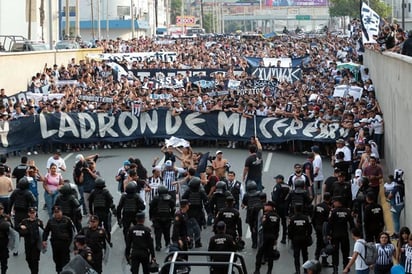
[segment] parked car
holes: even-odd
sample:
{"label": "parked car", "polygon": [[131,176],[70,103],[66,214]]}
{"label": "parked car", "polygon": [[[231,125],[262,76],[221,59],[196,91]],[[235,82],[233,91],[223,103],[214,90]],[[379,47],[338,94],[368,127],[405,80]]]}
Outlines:
{"label": "parked car", "polygon": [[48,50],[48,45],[44,43],[40,42],[33,41],[27,40],[23,40],[25,41],[17,41],[12,44],[10,52],[15,52],[34,51],[41,51]]}
{"label": "parked car", "polygon": [[55,44],[55,48],[56,50],[69,49],[79,49],[80,47],[80,46],[76,41],[68,40],[61,40],[63,41],[59,41]]}

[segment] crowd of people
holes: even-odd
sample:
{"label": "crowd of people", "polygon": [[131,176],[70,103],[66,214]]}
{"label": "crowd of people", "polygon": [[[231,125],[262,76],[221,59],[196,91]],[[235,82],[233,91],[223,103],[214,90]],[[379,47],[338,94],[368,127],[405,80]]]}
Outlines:
{"label": "crowd of people", "polygon": [[[266,88],[256,95],[238,95],[235,89],[222,96],[210,96],[209,91],[193,84],[183,74],[175,77],[176,88],[153,87],[150,83],[152,79],[133,76],[119,76],[106,61],[73,59],[66,65],[45,66],[43,71],[32,77],[30,89],[49,86],[49,94],[64,94],[58,99],[17,102],[0,106],[1,120],[12,120],[42,113],[75,112],[109,112],[115,115],[124,111],[133,111],[129,102],[139,102],[141,111],[167,107],[175,116],[184,111],[229,111],[243,114],[316,121],[317,125],[335,123],[348,130],[348,135],[332,144],[301,143],[300,150],[309,150],[307,162],[295,164],[293,174],[278,174],[273,184],[262,181],[262,149],[275,149],[272,144],[261,144],[257,136],[248,141],[249,155],[245,162],[242,174],[235,174],[220,150],[206,167],[199,152],[194,152],[190,146],[175,148],[166,145],[162,148],[165,158],[164,162],[154,159],[150,175],[139,159],[127,159],[115,175],[121,198],[116,206],[96,167],[97,155],[77,156],[71,184],[62,174],[67,169],[58,149],[47,163],[47,174],[42,175],[34,162],[23,156],[20,165],[12,170],[6,165],[7,157],[1,157],[0,176],[0,244],[7,246],[11,225],[25,238],[26,257],[31,273],[37,273],[41,250],[46,248],[49,235],[57,274],[70,262],[70,239],[75,235],[76,252],[100,274],[105,251],[111,244],[110,233],[112,216],[116,218],[124,233],[125,253],[133,274],[138,272],[141,263],[145,274],[156,260],[156,253],[165,247],[176,251],[202,247],[202,228],[213,225],[215,235],[209,239],[208,251],[235,251],[245,249],[240,210],[246,209],[246,220],[252,235],[252,249],[257,249],[254,273],[260,273],[263,262],[267,262],[267,272],[271,273],[274,261],[280,257],[275,247],[279,237],[281,245],[291,240],[296,273],[301,273],[302,267],[309,273],[319,273],[320,265],[333,267],[333,273],[338,273],[340,248],[344,272],[348,272],[354,263],[357,273],[368,273],[370,266],[365,259],[367,242],[375,242],[378,255],[374,263],[376,273],[388,273],[395,261],[403,264],[409,274],[412,270],[411,236],[408,227],[400,227],[400,215],[404,206],[404,192],[402,172],[398,170],[385,185],[386,198],[390,204],[395,226],[393,235],[384,232],[383,208],[378,203],[379,188],[384,177],[379,161],[383,156],[384,121],[367,68],[361,66],[358,72],[337,68],[338,62],[362,61],[361,29],[357,28],[348,39],[328,34],[324,37],[299,38],[287,35],[271,40],[256,39],[248,40],[225,36],[180,40],[164,43],[147,38],[99,41],[98,45],[107,53],[172,51],[178,53],[174,62],[157,60],[128,62],[119,64],[128,69],[188,69],[203,68],[226,69],[228,73],[215,75],[216,89],[224,89],[226,80],[249,80],[245,56],[264,58],[289,58],[310,57],[300,65],[304,74],[296,82],[276,81],[276,89]],[[358,86],[363,90],[359,99],[352,96],[334,97],[334,86],[343,84]],[[35,216],[39,205],[38,182],[44,187],[44,199],[49,219],[45,225]],[[83,145],[72,144],[60,148],[77,150],[95,147],[109,148],[118,144],[103,142]],[[335,169],[334,174],[323,174],[321,155],[327,155]],[[112,103],[80,100],[79,94],[114,98]],[[7,273],[8,248],[3,248],[0,253],[1,273]],[[349,259],[349,229],[355,242],[354,253]],[[315,260],[309,260],[308,249],[312,242],[316,243]],[[225,273],[227,266],[217,264],[211,268],[212,273]],[[215,255],[210,260],[217,262],[227,261],[227,255]],[[89,216],[88,227],[82,227],[81,219],[84,214]],[[63,80],[77,80],[76,85],[58,85]],[[400,238],[396,248],[389,242],[390,238]],[[121,146],[135,146],[137,142],[126,142]],[[243,70],[242,74],[234,76],[233,69]],[[166,98],[150,96],[154,94],[168,94]],[[147,227],[147,217],[153,222],[153,228]],[[38,146],[26,152],[37,154]],[[236,148],[236,140],[227,145]],[[311,240],[314,229],[317,241]],[[327,261],[328,255],[332,255],[332,264]],[[10,178],[16,178],[15,189]],[[9,216],[14,213],[14,224]],[[42,236],[37,232],[44,229]]]}

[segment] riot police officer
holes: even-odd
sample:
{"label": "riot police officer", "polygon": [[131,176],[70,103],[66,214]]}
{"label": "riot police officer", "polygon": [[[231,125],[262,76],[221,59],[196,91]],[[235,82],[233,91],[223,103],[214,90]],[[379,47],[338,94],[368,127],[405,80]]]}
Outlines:
{"label": "riot police officer", "polygon": [[28,218],[24,219],[19,225],[19,226],[15,228],[19,231],[20,235],[24,237],[25,243],[25,248],[26,260],[28,264],[31,274],[39,274],[39,265],[41,246],[40,229],[43,229],[43,222],[36,217],[37,211],[35,207],[30,207],[28,210]]}
{"label": "riot police officer", "polygon": [[201,182],[199,177],[193,177],[189,183],[189,189],[182,195],[182,199],[186,199],[189,201],[190,205],[189,209],[187,213],[188,217],[188,224],[190,229],[188,232],[190,237],[194,234],[195,247],[197,248],[202,246],[201,241],[201,233],[200,235],[201,227],[205,224],[204,207],[208,200],[207,195],[205,191],[201,187]]}
{"label": "riot police officer", "polygon": [[303,213],[303,204],[295,204],[294,215],[290,217],[288,229],[288,236],[292,243],[294,259],[294,262],[296,274],[300,274],[300,255],[302,252],[303,261],[308,261],[308,248],[312,243],[311,237],[312,231],[312,226],[309,217]]}
{"label": "riot police officer", "polygon": [[175,216],[172,231],[172,243],[179,248],[180,251],[187,251],[188,247],[189,237],[187,229],[187,223],[188,217],[187,213],[189,209],[189,201],[185,199],[181,199],[180,202],[180,208],[175,214]]}
{"label": "riot police officer", "polygon": [[[323,201],[315,206],[313,211],[312,218],[312,223],[316,233],[316,241],[315,260],[319,260],[320,255],[322,250],[326,245],[325,239],[324,230],[325,223],[327,223],[329,216],[331,204],[331,196],[329,192],[325,192],[323,196]],[[322,264],[325,268],[330,266],[327,261],[327,257],[323,255],[322,260]]]}
{"label": "riot police officer", "polygon": [[145,212],[140,212],[136,214],[136,218],[137,224],[131,227],[128,232],[127,237],[125,255],[131,265],[131,270],[132,274],[138,274],[140,264],[142,264],[143,272],[145,274],[149,274],[149,267],[150,261],[155,261],[155,254],[154,250],[153,239],[151,236],[151,231],[149,227],[144,226],[145,218]]}
{"label": "riot police officer", "polygon": [[[218,222],[223,221],[226,225],[226,234],[228,234],[232,236],[234,240],[238,243],[242,240],[242,224],[240,215],[239,211],[235,208],[234,207],[235,200],[233,196],[232,197],[231,195],[226,197],[226,207],[222,208],[218,213],[216,217],[215,223],[215,227]],[[216,226],[214,230],[215,232],[217,231]]]}
{"label": "riot police officer", "polygon": [[53,217],[49,219],[44,230],[43,237],[43,243],[42,241],[43,248],[47,248],[47,240],[51,234],[50,242],[52,247],[53,259],[55,263],[56,268],[56,272],[61,272],[63,267],[70,261],[70,247],[71,241],[73,237],[73,230],[74,228],[72,222],[69,217],[63,215],[62,211],[60,206],[53,206]]}
{"label": "riot police officer", "polygon": [[161,237],[163,233],[166,248],[170,243],[170,235],[171,221],[173,220],[173,216],[175,212],[175,202],[172,198],[166,186],[160,185],[158,188],[157,194],[150,203],[149,213],[149,217],[153,223],[155,238],[155,245],[156,251],[161,251]]}
{"label": "riot police officer", "polygon": [[261,191],[258,191],[256,182],[252,181],[248,181],[246,185],[246,189],[247,191],[242,200],[242,208],[247,207],[246,219],[246,223],[249,224],[250,229],[252,238],[252,248],[255,249],[257,248],[257,243],[258,215],[259,211],[264,207],[260,199],[260,195]]}
{"label": "riot police officer", "polygon": [[89,212],[93,215],[97,215],[99,219],[99,226],[103,226],[108,236],[109,242],[111,242],[111,216],[110,209],[116,216],[115,206],[113,202],[113,197],[109,191],[106,187],[105,180],[99,176],[95,181],[95,189],[91,193],[89,197]]}
{"label": "riot police officer", "polygon": [[279,174],[275,177],[276,183],[273,188],[272,195],[271,193],[271,198],[274,203],[276,210],[277,213],[281,219],[282,229],[282,238],[281,242],[282,244],[286,244],[287,231],[287,227],[288,205],[289,207],[287,200],[290,190],[290,189],[289,185],[284,182],[284,176]]}
{"label": "riot police officer", "polygon": [[[216,225],[216,234],[211,237],[209,241],[208,251],[232,252],[236,252],[236,246],[235,241],[232,236],[225,232],[226,225],[223,221],[219,221]],[[212,266],[210,273],[213,274],[228,273],[228,266],[224,265],[222,266]],[[210,257],[212,262],[228,262],[231,255],[211,255]]]}
{"label": "riot police officer", "polygon": [[99,217],[96,215],[91,215],[89,219],[89,224],[87,227],[83,227],[79,232],[79,235],[84,235],[86,239],[86,243],[90,248],[93,254],[93,262],[92,266],[95,271],[102,274],[102,269],[103,251],[106,250],[106,242],[108,239],[106,232],[103,227],[99,227]]}
{"label": "riot police officer", "polygon": [[305,189],[305,180],[299,178],[295,180],[295,189],[291,191],[288,198],[289,204],[290,216],[294,215],[294,209],[297,204],[298,204],[302,205],[303,211],[304,214],[309,216],[310,215],[312,211],[311,200],[309,192]]}
{"label": "riot police officer", "polygon": [[78,236],[77,234],[74,240],[74,254],[77,255],[81,256],[88,264],[90,268],[91,267],[92,268],[94,264],[94,260],[93,253],[90,247],[87,245],[86,240],[86,236],[82,235],[79,234]]}
{"label": "riot police officer", "polygon": [[332,260],[333,264],[333,273],[336,274],[338,273],[339,258],[339,248],[341,249],[343,260],[343,267],[346,267],[349,261],[348,257],[349,255],[349,234],[348,223],[351,230],[354,226],[353,219],[351,215],[351,211],[347,208],[343,207],[344,197],[338,196],[332,198],[333,204],[333,208],[330,213],[328,224],[329,230],[329,236],[334,249]]}
{"label": "riot police officer", "polygon": [[8,248],[10,227],[12,227],[11,220],[9,216],[10,215],[4,214],[4,205],[0,203],[0,247],[1,245],[0,252],[0,256],[1,274],[6,274],[8,267],[9,250]]}
{"label": "riot police officer", "polygon": [[134,181],[130,181],[125,188],[125,192],[121,197],[117,209],[117,216],[118,222],[120,227],[123,226],[123,232],[125,241],[126,241],[127,235],[129,229],[131,224],[136,224],[135,216],[138,212],[143,211],[145,207],[144,203],[137,192],[137,185]]}
{"label": "riot police officer", "polygon": [[17,184],[17,188],[13,191],[10,197],[10,204],[9,208],[12,209],[14,206],[14,213],[15,211],[14,220],[15,226],[18,226],[22,220],[26,218],[29,207],[33,207],[35,205],[36,201],[35,197],[29,189],[30,184],[27,177],[22,177]]}
{"label": "riot police officer", "polygon": [[375,195],[372,191],[366,193],[366,203],[364,212],[363,223],[365,231],[365,240],[368,242],[379,242],[379,238],[380,234],[383,230],[385,224],[384,223],[383,211],[382,206],[376,203],[375,199]]}
{"label": "riot police officer", "polygon": [[216,189],[209,201],[210,208],[214,217],[216,217],[217,213],[223,208],[226,206],[226,197],[230,196],[231,194],[227,189],[227,184],[223,181],[219,181],[216,185]]}
{"label": "riot police officer", "polygon": [[64,183],[64,185],[59,189],[60,195],[58,195],[56,199],[55,204],[61,207],[64,216],[66,216],[70,218],[74,224],[76,228],[76,231],[80,231],[81,227],[81,219],[82,219],[80,206],[81,206],[80,202],[79,201],[74,195],[71,187],[69,183]]}
{"label": "riot police officer", "polygon": [[265,204],[263,210],[263,215],[261,220],[261,224],[259,228],[262,238],[259,242],[259,247],[258,251],[256,255],[255,272],[253,273],[258,274],[260,269],[263,256],[268,263],[267,274],[272,272],[274,256],[274,252],[273,248],[276,244],[279,235],[280,223],[280,216],[275,212],[274,208],[275,204],[271,201],[270,201]]}

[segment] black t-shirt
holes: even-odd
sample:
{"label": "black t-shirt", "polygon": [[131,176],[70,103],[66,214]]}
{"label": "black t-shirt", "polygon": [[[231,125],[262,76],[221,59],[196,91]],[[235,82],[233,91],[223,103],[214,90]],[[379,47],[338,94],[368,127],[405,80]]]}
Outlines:
{"label": "black t-shirt", "polygon": [[16,182],[20,182],[18,181],[25,176],[28,168],[29,167],[25,164],[19,164],[19,165],[15,167],[13,171],[12,176],[16,178]]}
{"label": "black t-shirt", "polygon": [[174,154],[173,153],[165,152],[164,153],[165,157],[164,162],[168,161],[166,160],[171,160],[173,164],[174,163],[176,162],[176,158]]}
{"label": "black t-shirt", "polygon": [[258,153],[252,154],[246,159],[245,163],[245,167],[248,167],[248,171],[247,178],[249,180],[257,180],[261,179],[262,175],[263,161],[262,156],[260,152],[256,152]]}
{"label": "black t-shirt", "polygon": [[333,193],[332,192],[333,186],[336,181],[338,180],[337,177],[331,176],[327,178],[324,183],[325,185],[325,192]]}

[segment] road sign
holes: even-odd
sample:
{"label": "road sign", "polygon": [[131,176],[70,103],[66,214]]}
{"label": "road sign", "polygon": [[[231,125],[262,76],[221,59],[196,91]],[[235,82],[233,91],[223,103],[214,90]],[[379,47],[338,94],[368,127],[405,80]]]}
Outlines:
{"label": "road sign", "polygon": [[177,16],[176,19],[176,26],[194,26],[196,24],[196,20],[195,16]]}
{"label": "road sign", "polygon": [[309,15],[296,15],[296,20],[311,20],[311,16]]}

